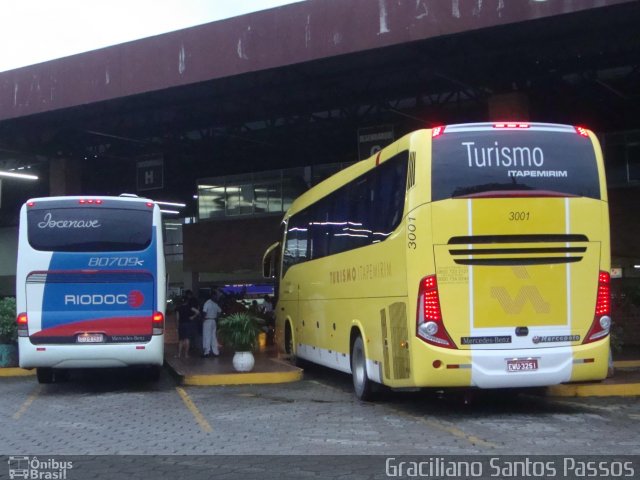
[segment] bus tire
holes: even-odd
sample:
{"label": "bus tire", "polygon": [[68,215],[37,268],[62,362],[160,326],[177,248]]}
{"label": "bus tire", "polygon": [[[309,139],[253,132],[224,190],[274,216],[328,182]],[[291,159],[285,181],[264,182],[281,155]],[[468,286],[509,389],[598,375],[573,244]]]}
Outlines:
{"label": "bus tire", "polygon": [[367,376],[366,355],[365,357],[364,343],[361,336],[359,334],[355,339],[352,347],[351,358],[351,366],[354,390],[356,397],[360,400],[366,401],[372,399],[372,383]]}
{"label": "bus tire", "polygon": [[39,384],[50,384],[54,382],[54,373],[52,368],[41,368],[36,369],[37,380]]}

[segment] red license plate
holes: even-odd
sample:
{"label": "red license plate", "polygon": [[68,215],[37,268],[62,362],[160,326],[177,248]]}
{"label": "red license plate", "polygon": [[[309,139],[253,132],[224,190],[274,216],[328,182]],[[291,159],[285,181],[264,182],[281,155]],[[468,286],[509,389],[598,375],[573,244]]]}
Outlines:
{"label": "red license plate", "polygon": [[511,360],[507,360],[507,372],[513,372],[534,371],[538,369],[538,359],[513,359]]}

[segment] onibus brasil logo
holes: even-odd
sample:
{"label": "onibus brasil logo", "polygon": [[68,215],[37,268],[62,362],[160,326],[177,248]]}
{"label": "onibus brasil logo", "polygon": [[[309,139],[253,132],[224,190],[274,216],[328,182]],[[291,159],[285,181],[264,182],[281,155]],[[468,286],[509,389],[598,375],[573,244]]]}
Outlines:
{"label": "onibus brasil logo", "polygon": [[66,473],[74,467],[71,461],[60,461],[49,458],[42,460],[37,457],[21,456],[10,456],[8,460],[9,476],[10,479],[16,479],[20,478],[24,479],[43,480],[66,480],[68,477]]}

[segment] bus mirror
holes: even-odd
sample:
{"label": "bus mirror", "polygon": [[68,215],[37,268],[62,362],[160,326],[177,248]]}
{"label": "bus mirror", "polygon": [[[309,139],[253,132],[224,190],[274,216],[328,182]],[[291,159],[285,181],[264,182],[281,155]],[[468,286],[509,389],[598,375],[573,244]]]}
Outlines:
{"label": "bus mirror", "polygon": [[276,242],[268,248],[263,256],[263,278],[271,278],[275,277],[275,270],[276,254],[280,245],[280,242]]}

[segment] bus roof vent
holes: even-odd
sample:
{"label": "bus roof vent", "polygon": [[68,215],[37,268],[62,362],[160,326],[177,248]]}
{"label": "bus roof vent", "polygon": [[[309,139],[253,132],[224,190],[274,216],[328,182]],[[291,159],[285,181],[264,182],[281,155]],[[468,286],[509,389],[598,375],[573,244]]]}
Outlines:
{"label": "bus roof vent", "polygon": [[121,197],[137,198],[141,198],[139,196],[135,194],[126,193],[122,193],[118,196]]}

